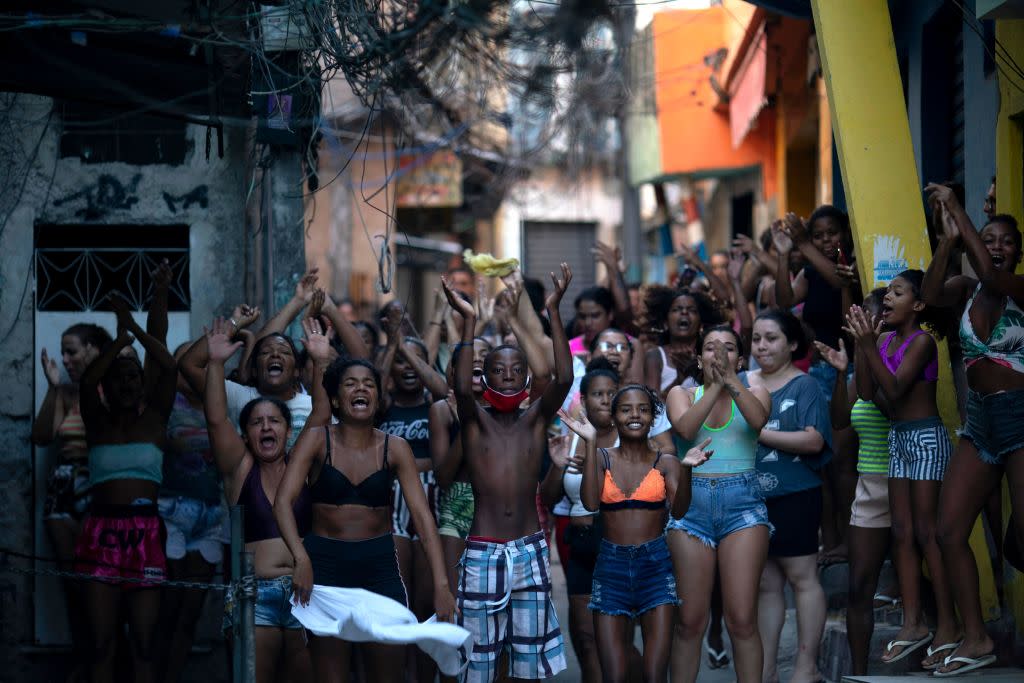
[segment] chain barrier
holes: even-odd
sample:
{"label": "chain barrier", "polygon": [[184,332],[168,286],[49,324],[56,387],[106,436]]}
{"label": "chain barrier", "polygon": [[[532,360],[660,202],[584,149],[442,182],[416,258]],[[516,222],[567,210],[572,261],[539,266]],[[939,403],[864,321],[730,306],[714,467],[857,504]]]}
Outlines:
{"label": "chain barrier", "polygon": [[39,561],[57,563],[57,559],[31,556],[6,549],[0,549],[0,573],[9,573],[27,576],[47,576],[62,579],[117,584],[143,584],[152,587],[226,591],[234,597],[254,597],[256,593],[256,578],[251,576],[227,583],[214,583],[141,577],[107,576],[98,576],[86,573],[55,569],[18,567],[11,563],[10,557]]}

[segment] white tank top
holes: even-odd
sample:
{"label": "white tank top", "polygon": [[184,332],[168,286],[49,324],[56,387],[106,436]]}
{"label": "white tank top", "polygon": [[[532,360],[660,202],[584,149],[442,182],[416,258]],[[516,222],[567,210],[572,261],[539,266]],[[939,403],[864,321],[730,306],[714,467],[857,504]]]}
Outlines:
{"label": "white tank top", "polygon": [[669,362],[667,355],[663,347],[659,346],[658,348],[661,355],[662,363],[660,382],[660,391],[664,392],[674,383],[677,377],[678,369],[674,368]]}
{"label": "white tank top", "polygon": [[[570,503],[569,517],[576,517],[588,516],[597,514],[586,509],[582,503],[580,493],[583,476],[582,472],[571,469],[571,464],[563,474],[563,488]],[[575,454],[579,441],[579,435],[574,433],[569,449],[570,458]],[[616,440],[612,447],[618,447],[620,440],[616,436]]]}

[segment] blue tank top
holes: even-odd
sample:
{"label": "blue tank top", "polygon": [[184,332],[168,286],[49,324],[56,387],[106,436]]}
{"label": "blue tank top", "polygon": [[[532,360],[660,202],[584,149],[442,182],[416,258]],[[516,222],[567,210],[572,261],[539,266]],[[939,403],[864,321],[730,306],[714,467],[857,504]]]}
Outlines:
{"label": "blue tank top", "polygon": [[[731,400],[731,413],[727,422],[719,427],[709,427],[706,422],[701,425],[694,443],[698,444],[709,438],[713,439],[710,447],[714,452],[712,457],[703,464],[692,469],[695,475],[730,474],[737,474],[755,469],[755,457],[757,446],[758,433],[750,427],[735,402]],[[695,402],[700,400],[705,387],[701,386],[696,389]]]}

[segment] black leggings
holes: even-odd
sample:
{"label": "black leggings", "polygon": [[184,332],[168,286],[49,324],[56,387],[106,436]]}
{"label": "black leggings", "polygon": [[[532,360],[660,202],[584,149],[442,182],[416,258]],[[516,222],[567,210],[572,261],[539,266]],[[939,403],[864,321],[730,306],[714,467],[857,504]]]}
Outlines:
{"label": "black leggings", "polygon": [[396,553],[392,535],[386,534],[375,538],[357,541],[337,540],[312,534],[305,537],[303,544],[312,564],[314,583],[319,585],[350,588],[361,588],[392,599],[408,607],[406,591],[399,572]]}

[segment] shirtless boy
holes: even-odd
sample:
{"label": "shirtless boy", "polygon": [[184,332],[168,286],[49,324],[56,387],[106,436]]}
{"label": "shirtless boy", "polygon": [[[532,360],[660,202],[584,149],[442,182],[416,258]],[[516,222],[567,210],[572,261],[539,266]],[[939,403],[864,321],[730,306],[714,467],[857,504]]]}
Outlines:
{"label": "shirtless boy", "polygon": [[573,276],[567,264],[561,263],[562,278],[551,275],[555,288],[545,302],[551,321],[555,376],[540,396],[523,411],[518,406],[528,397],[527,360],[518,347],[499,346],[487,355],[484,365],[485,400],[491,407],[479,406],[473,392],[473,336],[476,318],[472,305],[454,293],[450,283],[442,277],[442,286],[451,306],[466,318],[461,342],[455,346],[455,392],[461,425],[462,451],[475,498],[475,514],[466,546],[458,592],[459,624],[473,633],[475,640],[465,681],[488,682],[498,678],[498,663],[503,651],[509,649],[509,676],[519,679],[537,680],[551,677],[566,668],[563,640],[551,596],[550,568],[547,543],[538,521],[535,501],[547,427],[564,401],[573,379],[571,354],[557,308]]}

